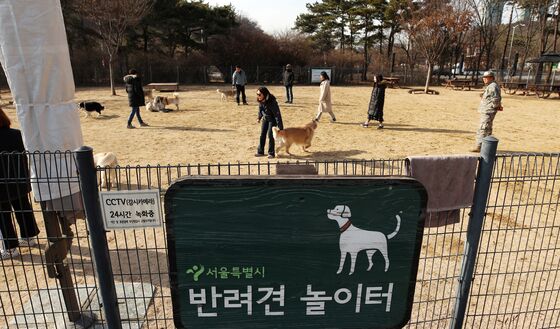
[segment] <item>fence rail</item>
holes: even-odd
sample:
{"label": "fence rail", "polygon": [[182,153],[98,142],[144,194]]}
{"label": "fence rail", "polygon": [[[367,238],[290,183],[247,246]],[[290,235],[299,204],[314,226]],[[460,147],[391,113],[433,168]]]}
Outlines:
{"label": "fence rail", "polygon": [[[468,328],[493,327],[527,328],[532,327],[552,328],[560,326],[560,277],[560,219],[557,215],[560,203],[560,154],[516,154],[496,156],[490,192],[464,326]],[[165,226],[158,228],[107,231],[109,252],[123,327],[160,328],[174,328],[167,258],[166,231]],[[19,256],[0,261],[3,275],[0,281],[0,328],[34,327],[38,323],[49,323],[48,328],[65,328],[69,323],[64,306],[60,280],[49,277],[44,249],[54,240],[46,234],[42,204],[32,203],[34,216],[41,230],[38,247],[18,247]],[[470,208],[461,210],[461,222],[438,227],[426,227],[424,231],[412,316],[407,328],[448,328],[452,318],[467,233]],[[276,175],[276,163],[222,163],[216,164],[137,166],[118,167],[114,172],[106,168],[98,168],[97,179],[100,190],[132,190],[159,189],[162,196],[174,180],[186,176]],[[81,313],[97,318],[98,323],[106,325],[87,227],[83,218],[69,224],[73,236],[61,235],[71,246],[65,262],[69,267]],[[368,176],[406,176],[405,160],[391,160],[304,162],[316,166],[319,175]],[[27,154],[30,163],[38,162],[47,163],[54,154]],[[62,179],[67,183],[80,183],[80,176],[68,175]],[[0,176],[0,190],[12,182]],[[58,155],[74,161],[74,154],[63,153]],[[16,224],[15,212],[11,211],[7,216]],[[63,184],[50,184],[49,189],[60,188]],[[75,210],[73,204],[63,211]],[[40,179],[30,178],[33,184]]]}

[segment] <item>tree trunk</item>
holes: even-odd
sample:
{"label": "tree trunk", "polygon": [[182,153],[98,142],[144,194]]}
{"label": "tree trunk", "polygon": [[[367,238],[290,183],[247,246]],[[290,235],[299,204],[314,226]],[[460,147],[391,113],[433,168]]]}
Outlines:
{"label": "tree trunk", "polygon": [[113,74],[114,74],[113,69],[113,57],[110,53],[109,58],[109,64],[108,62],[109,68],[110,82],[111,90],[111,94],[114,96],[116,96],[116,90],[115,90]]}
{"label": "tree trunk", "polygon": [[428,71],[427,75],[426,80],[424,91],[424,93],[428,93],[433,68],[432,62],[428,63]]}
{"label": "tree trunk", "polygon": [[369,54],[367,48],[365,48],[364,51],[364,68],[362,74],[362,81],[367,81],[367,74],[369,66]]}
{"label": "tree trunk", "polygon": [[367,28],[366,28],[364,40],[364,70],[362,73],[362,81],[367,81],[367,73],[369,66],[369,49],[368,34]]}
{"label": "tree trunk", "polygon": [[560,0],[557,1],[557,2],[555,14],[554,26],[553,47],[553,53],[556,53],[557,46],[558,32],[559,25],[560,11]]}
{"label": "tree trunk", "polygon": [[143,38],[143,48],[144,52],[148,53],[148,43],[149,39],[147,26],[144,26],[143,29],[142,40]]}
{"label": "tree trunk", "polygon": [[482,61],[483,52],[483,48],[481,47],[479,54],[477,57],[476,70],[475,74],[472,75],[475,76],[475,81],[478,81],[479,77],[480,66]]}
{"label": "tree trunk", "polygon": [[388,59],[394,52],[393,51],[394,43],[395,37],[394,39],[395,31],[393,25],[390,30],[390,32],[388,37],[387,54]]}
{"label": "tree trunk", "polygon": [[490,46],[487,46],[486,49],[486,60],[485,71],[486,71],[490,70],[491,66],[491,62],[490,64],[491,58],[491,52],[492,50]]}
{"label": "tree trunk", "polygon": [[[508,43],[510,36],[512,26],[513,10],[514,12],[513,4],[512,7],[509,18],[506,37],[500,63],[500,74],[499,72],[502,82],[504,79],[505,63],[505,59]],[[511,67],[511,63],[509,63],[510,59],[511,60],[508,56],[508,63],[507,63],[509,67]],[[512,43],[513,45],[513,39],[512,41],[511,45]],[[510,48],[510,52],[511,54],[511,50]]]}
{"label": "tree trunk", "polygon": [[341,50],[343,54],[345,51],[345,35],[344,31],[345,27],[345,22],[343,19],[341,23],[340,36],[340,40]]}

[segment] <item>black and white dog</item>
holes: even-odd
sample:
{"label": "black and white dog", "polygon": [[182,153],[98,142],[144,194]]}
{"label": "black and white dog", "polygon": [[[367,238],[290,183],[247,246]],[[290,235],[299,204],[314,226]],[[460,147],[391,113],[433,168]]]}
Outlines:
{"label": "black and white dog", "polygon": [[89,117],[90,113],[92,112],[96,112],[98,113],[97,117],[99,117],[104,109],[104,106],[97,102],[80,102],[79,105],[80,110],[81,110],[85,113],[85,117]]}

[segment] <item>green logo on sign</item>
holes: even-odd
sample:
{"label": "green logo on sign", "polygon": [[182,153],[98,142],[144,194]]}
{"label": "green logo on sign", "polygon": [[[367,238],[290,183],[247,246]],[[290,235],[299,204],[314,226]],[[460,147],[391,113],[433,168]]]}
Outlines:
{"label": "green logo on sign", "polygon": [[205,269],[203,265],[197,266],[199,265],[194,265],[192,268],[187,270],[186,273],[189,274],[193,274],[193,279],[196,283],[198,280],[200,275],[203,274]]}

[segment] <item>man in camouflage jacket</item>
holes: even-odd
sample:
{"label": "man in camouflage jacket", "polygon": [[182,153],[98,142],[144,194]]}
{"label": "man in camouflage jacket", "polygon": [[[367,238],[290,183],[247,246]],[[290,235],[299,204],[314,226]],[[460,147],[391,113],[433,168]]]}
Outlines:
{"label": "man in camouflage jacket", "polygon": [[501,101],[501,93],[499,85],[495,81],[494,72],[488,71],[483,74],[483,80],[486,86],[481,97],[481,102],[479,107],[480,119],[480,125],[477,132],[476,141],[476,147],[471,151],[476,152],[480,152],[482,141],[483,138],[492,134],[493,122],[497,112],[502,110]]}

